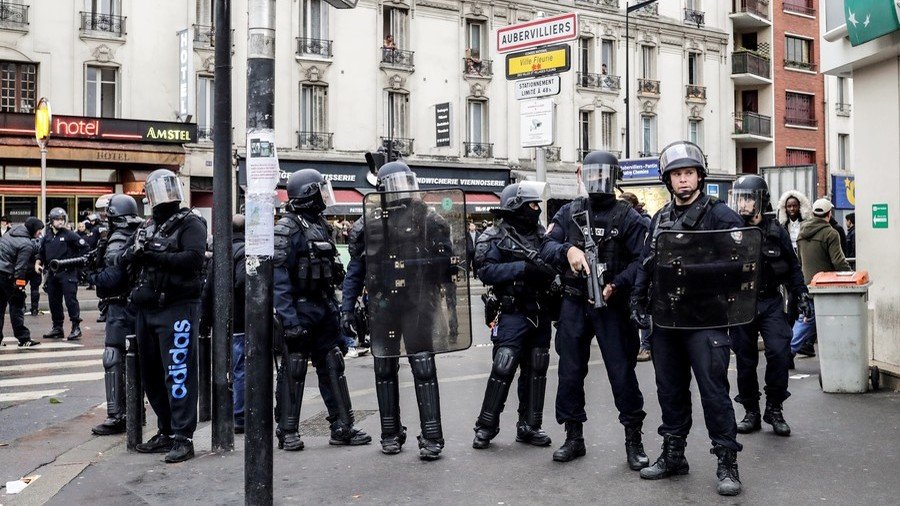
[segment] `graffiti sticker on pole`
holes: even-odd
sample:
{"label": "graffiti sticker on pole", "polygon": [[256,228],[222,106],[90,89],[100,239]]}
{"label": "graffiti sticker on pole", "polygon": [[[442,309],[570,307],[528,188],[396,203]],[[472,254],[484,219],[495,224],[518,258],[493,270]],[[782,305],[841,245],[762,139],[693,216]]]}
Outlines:
{"label": "graffiti sticker on pole", "polygon": [[247,141],[247,177],[245,247],[247,255],[270,256],[274,255],[274,209],[275,189],[280,176],[280,170],[276,152],[275,135],[273,131],[248,132]]}

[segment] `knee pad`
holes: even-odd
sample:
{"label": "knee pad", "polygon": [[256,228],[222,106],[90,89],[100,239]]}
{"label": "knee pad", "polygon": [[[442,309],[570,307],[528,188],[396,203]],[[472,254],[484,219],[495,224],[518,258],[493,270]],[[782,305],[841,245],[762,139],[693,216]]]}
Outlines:
{"label": "knee pad", "polygon": [[113,367],[124,363],[124,351],[119,349],[119,348],[107,346],[104,350],[102,364],[105,369],[109,369]]}
{"label": "knee pad", "polygon": [[549,348],[535,348],[531,350],[531,361],[534,372],[539,375],[542,375],[546,373],[549,367],[550,359],[550,355]]}
{"label": "knee pad", "polygon": [[295,380],[300,380],[305,378],[308,365],[308,358],[305,354],[297,353],[292,353],[288,355],[287,364],[287,368],[291,378]]}
{"label": "knee pad", "polygon": [[387,378],[396,377],[399,372],[399,358],[390,358],[374,357],[374,370],[377,378]]}
{"label": "knee pad", "polygon": [[409,357],[409,359],[414,379],[422,381],[430,380],[436,377],[436,366],[434,356],[431,352],[420,352]]}
{"label": "knee pad", "polygon": [[508,378],[513,376],[518,365],[518,354],[514,349],[507,347],[500,347],[495,350],[494,356],[492,372],[501,377]]}
{"label": "knee pad", "polygon": [[338,348],[334,348],[328,352],[325,357],[325,364],[328,369],[340,375],[344,373],[345,365],[342,352]]}

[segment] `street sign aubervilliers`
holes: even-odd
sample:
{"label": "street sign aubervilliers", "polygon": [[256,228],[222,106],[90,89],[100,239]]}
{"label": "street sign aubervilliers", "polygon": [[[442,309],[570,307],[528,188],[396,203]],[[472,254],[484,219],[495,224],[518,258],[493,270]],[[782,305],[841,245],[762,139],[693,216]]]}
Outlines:
{"label": "street sign aubervilliers", "polygon": [[521,147],[525,148],[549,146],[553,144],[554,122],[554,101],[548,97],[520,102],[520,131]]}
{"label": "street sign aubervilliers", "polygon": [[574,12],[545,18],[540,18],[527,22],[500,28],[497,33],[497,52],[502,53],[576,39],[578,35],[578,27],[577,16]]}
{"label": "street sign aubervilliers", "polygon": [[518,80],[514,82],[515,94],[515,99],[520,100],[538,98],[556,95],[560,93],[560,75],[552,75],[548,76],[525,80]]}
{"label": "street sign aubervilliers", "polygon": [[537,77],[565,72],[571,69],[571,50],[569,44],[550,45],[523,52],[508,54],[506,58],[506,76],[508,80],[513,80]]}

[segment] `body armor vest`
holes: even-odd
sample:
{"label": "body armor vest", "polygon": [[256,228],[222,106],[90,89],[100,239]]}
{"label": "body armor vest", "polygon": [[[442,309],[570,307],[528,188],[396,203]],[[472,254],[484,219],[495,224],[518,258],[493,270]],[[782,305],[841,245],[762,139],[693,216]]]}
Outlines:
{"label": "body armor vest", "polygon": [[296,234],[301,234],[298,251],[291,252],[296,257],[296,266],[291,273],[292,284],[295,288],[295,293],[301,296],[325,294],[333,295],[335,288],[343,282],[344,272],[343,266],[338,259],[338,252],[332,237],[330,225],[320,216],[314,221],[302,216],[290,213],[279,221],[279,226],[288,227],[291,239]]}
{"label": "body armor vest", "polygon": [[771,296],[777,292],[779,286],[788,282],[790,265],[786,256],[790,253],[783,250],[780,239],[781,226],[774,220],[766,219],[763,227],[763,241],[761,258],[762,270],[760,281],[760,295]]}
{"label": "body armor vest", "polygon": [[[617,200],[613,206],[605,210],[593,209],[590,218],[590,226],[594,242],[598,245],[598,261],[606,264],[606,270],[604,274],[603,285],[607,284],[627,266],[630,261],[630,255],[625,244],[623,234],[623,225],[624,219],[631,207],[626,201]],[[579,249],[584,250],[585,242],[582,232],[574,220],[570,219],[566,226],[566,232],[568,240]],[[578,275],[574,274],[570,269],[565,269],[565,283],[586,290],[586,281]],[[580,197],[572,201],[570,208],[570,217],[587,209],[587,197]]]}
{"label": "body armor vest", "polygon": [[[176,300],[199,298],[203,284],[202,272],[189,273],[167,269],[157,265],[144,265],[139,272],[132,294],[132,299],[135,304],[147,306],[164,306]],[[150,218],[136,233],[145,235],[144,249],[149,252],[165,253],[180,251],[181,237],[187,220],[201,220],[188,209],[182,209],[159,226]]]}
{"label": "body armor vest", "polygon": [[[120,261],[121,256],[124,252],[127,243],[136,230],[132,228],[121,229],[117,228],[106,238],[102,238],[98,247],[103,249],[97,252],[100,259],[100,264],[99,269],[118,266]],[[97,287],[97,294],[99,298],[104,299],[123,297],[127,296],[129,288],[127,275],[119,286],[112,288],[105,288]]]}

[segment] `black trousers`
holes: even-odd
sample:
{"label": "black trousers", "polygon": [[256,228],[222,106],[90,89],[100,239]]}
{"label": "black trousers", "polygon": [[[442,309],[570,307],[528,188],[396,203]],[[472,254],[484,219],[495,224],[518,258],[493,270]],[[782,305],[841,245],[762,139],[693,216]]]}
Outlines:
{"label": "black trousers", "polygon": [[664,329],[657,326],[653,330],[653,349],[652,358],[656,374],[658,397],[662,413],[662,422],[658,431],[660,435],[674,435],[687,437],[692,423],[692,408],[690,387],[692,370],[699,389],[706,426],[712,443],[738,451],[743,448],[736,440],[737,430],[733,406],[729,396],[728,367],[730,359],[730,339],[725,329],[717,329],[697,331]]}
{"label": "black trousers", "polygon": [[29,278],[29,282],[31,302],[31,312],[37,312],[39,308],[40,294],[40,289],[43,282],[43,278],[42,275],[35,272]]}
{"label": "black trousers", "polygon": [[9,313],[14,335],[21,343],[30,340],[30,332],[24,323],[24,315],[26,298],[25,292],[19,289],[15,285],[15,279],[4,273],[0,273],[0,338],[2,338],[2,330],[5,323],[5,315],[7,308]]}
{"label": "black trousers", "polygon": [[48,275],[44,290],[48,293],[48,301],[51,313],[52,322],[55,327],[60,327],[64,324],[63,303],[63,299],[71,322],[80,322],[80,307],[77,299],[78,277],[77,271],[63,271]]}
{"label": "black trousers", "polygon": [[105,326],[105,346],[119,348],[124,354],[126,343],[126,336],[135,333],[135,311],[123,301],[121,302],[110,302],[107,307],[107,318]]}
{"label": "black trousers", "polygon": [[191,438],[197,426],[198,403],[198,385],[197,340],[199,320],[199,301],[189,300],[180,302],[161,308],[148,309],[142,308],[137,309],[136,330],[140,356],[142,379],[147,397],[157,417],[159,431],[165,434]]}
{"label": "black trousers", "polygon": [[779,296],[757,300],[757,316],[750,324],[733,328],[730,332],[732,340],[732,348],[736,355],[738,394],[734,399],[745,406],[748,410],[759,411],[759,403],[760,395],[757,368],[759,357],[757,338],[761,333],[765,347],[766,367],[764,388],[767,402],[779,405],[790,396],[788,388],[789,365],[791,357],[790,343],[793,333],[786,314],[783,310],[783,298]]}

